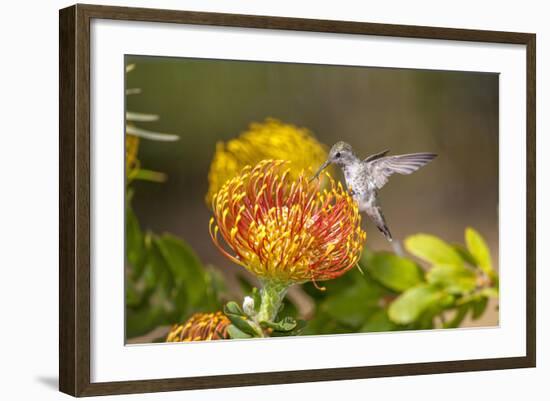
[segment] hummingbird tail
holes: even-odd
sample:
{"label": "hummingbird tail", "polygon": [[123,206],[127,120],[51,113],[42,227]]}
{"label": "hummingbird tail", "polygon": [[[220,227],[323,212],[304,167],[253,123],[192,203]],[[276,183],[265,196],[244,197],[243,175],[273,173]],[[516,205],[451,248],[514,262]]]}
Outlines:
{"label": "hummingbird tail", "polygon": [[391,233],[385,222],[381,222],[383,223],[381,225],[377,225],[377,227],[379,230],[385,237],[389,242],[392,242],[393,240]]}
{"label": "hummingbird tail", "polygon": [[375,224],[379,230],[390,243],[393,239],[390,231],[387,225],[383,214],[380,206],[376,206],[370,208],[366,210],[366,213],[369,217]]}
{"label": "hummingbird tail", "polygon": [[393,250],[396,255],[400,256],[404,256],[403,250],[402,248],[399,240],[394,241],[390,231],[385,222],[383,220],[381,225],[377,225],[377,227],[382,233],[391,245]]}

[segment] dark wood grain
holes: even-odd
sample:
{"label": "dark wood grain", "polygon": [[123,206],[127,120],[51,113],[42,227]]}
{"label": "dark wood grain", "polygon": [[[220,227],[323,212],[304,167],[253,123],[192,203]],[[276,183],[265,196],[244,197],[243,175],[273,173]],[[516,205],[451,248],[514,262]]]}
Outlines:
{"label": "dark wood grain", "polygon": [[76,116],[74,112],[76,103],[75,75],[75,7],[60,12],[60,28],[59,39],[60,53],[59,76],[59,122],[60,128],[59,147],[59,261],[59,387],[61,391],[71,394],[76,393],[75,379],[76,365],[74,357],[76,351],[75,334],[76,313],[75,258],[75,152],[75,122]]}
{"label": "dark wood grain", "polygon": [[89,17],[81,11],[78,5],[60,11],[60,162],[60,300],[60,373],[59,384],[60,390],[72,395],[78,395],[90,385],[90,175],[89,66]]}
{"label": "dark wood grain", "polygon": [[527,358],[530,362],[530,366],[536,366],[536,35],[530,35],[527,42],[526,78],[527,96],[527,119],[526,123],[527,143],[527,186],[526,203],[527,207],[526,230],[526,292],[527,296],[526,303],[526,337]]}
{"label": "dark wood grain", "polygon": [[[74,396],[83,396],[228,387],[351,379],[533,367],[536,362],[536,278],[535,255],[536,248],[535,159],[536,127],[536,38],[534,34],[385,24],[194,12],[86,5],[76,5],[60,11],[59,23],[60,29],[60,162],[59,181],[60,233],[59,237],[60,267],[59,385],[61,391]],[[92,18],[251,28],[384,36],[429,39],[504,43],[525,45],[527,49],[527,228],[527,249],[526,356],[522,357],[342,368],[167,379],[96,383],[90,382],[90,100],[90,22]]]}
{"label": "dark wood grain", "polygon": [[94,383],[85,389],[80,395],[85,396],[171,391],[265,385],[310,382],[348,380],[400,376],[409,376],[429,374],[464,372],[469,371],[496,370],[518,368],[533,367],[525,357],[517,358],[506,358],[439,362],[345,368],[323,369],[292,371],[261,373],[185,378],[98,383]]}
{"label": "dark wood grain", "polygon": [[250,15],[246,15],[153,9],[87,5],[78,5],[79,9],[86,13],[92,18],[104,18],[120,20],[173,23],[250,28],[336,33],[432,39],[521,44],[526,44],[531,34],[525,33],[479,30],[433,27],[342,21],[308,19]]}

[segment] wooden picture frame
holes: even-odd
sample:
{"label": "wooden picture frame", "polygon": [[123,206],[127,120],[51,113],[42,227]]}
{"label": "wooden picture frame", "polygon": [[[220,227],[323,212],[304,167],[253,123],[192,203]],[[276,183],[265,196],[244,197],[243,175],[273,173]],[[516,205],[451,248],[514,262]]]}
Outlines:
{"label": "wooden picture frame", "polygon": [[[515,368],[534,367],[536,359],[536,319],[535,304],[536,294],[535,249],[536,245],[535,208],[535,97],[535,58],[536,34],[350,22],[259,16],[84,5],[76,5],[61,10],[59,19],[60,33],[60,115],[60,146],[59,195],[60,235],[59,240],[60,264],[59,387],[62,392],[75,396],[85,396],[228,387],[368,378]],[[526,293],[526,357],[516,357],[357,367],[226,375],[219,376],[92,383],[90,379],[91,345],[90,322],[90,70],[90,21],[96,18],[101,19],[139,21],[301,31],[430,39],[526,45],[527,99],[526,139],[527,143],[527,190]]]}

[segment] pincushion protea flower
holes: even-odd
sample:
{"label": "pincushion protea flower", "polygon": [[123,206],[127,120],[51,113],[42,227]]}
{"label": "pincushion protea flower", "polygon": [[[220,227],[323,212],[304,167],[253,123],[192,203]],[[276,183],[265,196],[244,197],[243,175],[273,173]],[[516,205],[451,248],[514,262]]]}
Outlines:
{"label": "pincushion protea flower", "polygon": [[227,328],[230,324],[229,319],[221,312],[217,312],[213,313],[197,313],[195,314],[183,324],[174,325],[167,336],[166,341],[169,342],[206,341],[224,339],[230,338],[227,332]]}
{"label": "pincushion protea flower", "polygon": [[326,159],[328,155],[326,147],[318,142],[309,130],[281,122],[275,119],[269,118],[263,122],[250,124],[249,129],[237,138],[231,140],[226,143],[220,142],[216,145],[216,150],[208,173],[209,189],[205,199],[210,206],[214,194],[218,192],[226,181],[237,175],[247,165],[254,165],[264,159],[274,159],[287,160],[292,162],[289,173],[291,179],[296,179],[302,170],[310,168],[314,169],[320,166]]}
{"label": "pincushion protea flower", "polygon": [[[326,174],[329,184],[321,193],[318,180],[311,181],[303,171],[296,180],[291,179],[291,163],[284,161],[265,160],[252,167],[246,166],[239,175],[229,180],[213,198],[212,205],[214,216],[210,222],[210,233],[214,243],[225,256],[247,269],[265,282],[280,283],[282,288],[291,284],[309,281],[317,282],[336,278],[356,266],[367,235],[360,226],[360,215],[356,204],[339,182],[337,186],[331,176]],[[229,250],[220,243],[219,234],[224,240]]]}

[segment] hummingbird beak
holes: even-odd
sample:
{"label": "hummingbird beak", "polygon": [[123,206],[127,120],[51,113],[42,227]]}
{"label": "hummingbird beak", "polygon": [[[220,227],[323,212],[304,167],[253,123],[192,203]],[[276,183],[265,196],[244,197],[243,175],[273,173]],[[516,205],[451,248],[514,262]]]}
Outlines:
{"label": "hummingbird beak", "polygon": [[310,182],[318,178],[321,172],[331,164],[331,160],[329,159],[327,159],[320,167],[310,180]]}

